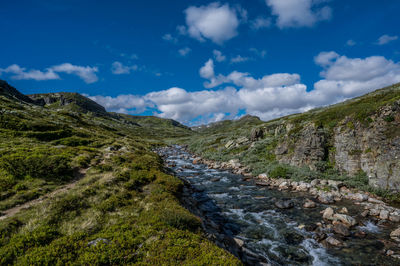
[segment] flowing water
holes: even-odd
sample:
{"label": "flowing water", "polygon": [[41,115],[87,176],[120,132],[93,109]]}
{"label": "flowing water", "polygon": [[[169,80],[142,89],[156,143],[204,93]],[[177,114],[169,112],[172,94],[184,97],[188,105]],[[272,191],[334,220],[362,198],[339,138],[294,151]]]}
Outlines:
{"label": "flowing water", "polygon": [[[317,208],[309,209],[301,208],[306,197],[310,198],[310,195],[303,193],[287,192],[279,191],[256,185],[254,181],[245,179],[240,175],[233,174],[229,171],[210,169],[205,165],[192,163],[193,157],[178,145],[164,149],[159,150],[165,161],[178,177],[190,183],[194,190],[191,196],[196,202],[196,208],[200,211],[202,220],[210,220],[220,232],[230,237],[242,240],[244,249],[250,254],[255,254],[257,259],[250,264],[263,262],[273,265],[400,265],[399,261],[384,255],[384,245],[382,239],[388,239],[391,227],[376,226],[374,221],[369,221],[365,217],[364,225],[353,229],[351,236],[344,239],[345,246],[326,248],[313,239],[314,232],[306,230],[308,226],[322,221],[321,210],[325,209],[328,205],[319,204]],[[295,207],[290,209],[277,209],[274,204],[277,200],[289,198],[294,201]],[[345,201],[334,206],[340,207],[347,206],[350,216],[360,212],[360,206]],[[367,234],[356,234],[361,231]]]}

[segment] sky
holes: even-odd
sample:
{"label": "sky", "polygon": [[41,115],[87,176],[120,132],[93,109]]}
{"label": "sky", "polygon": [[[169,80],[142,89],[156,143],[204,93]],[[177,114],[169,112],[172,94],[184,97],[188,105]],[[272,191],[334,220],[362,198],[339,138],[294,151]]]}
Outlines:
{"label": "sky", "polygon": [[15,0],[2,2],[0,8],[0,79],[5,80],[25,94],[56,92],[77,92],[89,97],[111,111],[137,115],[152,115],[174,119],[190,126],[237,118],[246,114],[256,115],[265,120],[339,102],[400,81],[400,0],[234,0],[226,1],[150,0],[146,1],[124,0],[105,1],[99,0]]}

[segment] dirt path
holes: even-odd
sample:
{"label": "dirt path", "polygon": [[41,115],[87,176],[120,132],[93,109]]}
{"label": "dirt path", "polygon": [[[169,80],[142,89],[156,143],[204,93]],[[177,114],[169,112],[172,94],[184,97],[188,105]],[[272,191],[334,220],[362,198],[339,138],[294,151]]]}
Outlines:
{"label": "dirt path", "polygon": [[75,187],[78,182],[84,177],[88,169],[80,169],[74,173],[74,181],[57,189],[42,196],[36,199],[6,210],[0,212],[1,216],[0,217],[0,221],[13,216],[23,209],[27,209],[40,203],[47,199],[50,199],[61,193],[65,192]]}

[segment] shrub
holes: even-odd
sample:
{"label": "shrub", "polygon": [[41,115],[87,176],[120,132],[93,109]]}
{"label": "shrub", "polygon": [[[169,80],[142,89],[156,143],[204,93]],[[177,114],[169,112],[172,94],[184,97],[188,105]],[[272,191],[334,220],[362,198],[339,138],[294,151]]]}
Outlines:
{"label": "shrub", "polygon": [[63,155],[53,155],[39,154],[25,155],[18,153],[15,154],[7,155],[0,158],[0,169],[4,170],[9,174],[18,179],[22,179],[26,177],[36,178],[40,178],[52,180],[67,180],[71,177],[72,173],[72,169],[70,167],[70,159]]}
{"label": "shrub", "polygon": [[16,181],[13,176],[8,173],[5,171],[1,169],[0,170],[0,192],[2,192],[6,191],[11,188],[16,184]]}
{"label": "shrub", "polygon": [[282,166],[278,166],[274,168],[268,174],[270,178],[288,178],[289,171],[287,167]]}
{"label": "shrub", "polygon": [[69,137],[58,140],[54,143],[57,145],[63,145],[72,147],[83,146],[89,145],[92,141],[89,140],[85,138],[74,136],[70,137]]}

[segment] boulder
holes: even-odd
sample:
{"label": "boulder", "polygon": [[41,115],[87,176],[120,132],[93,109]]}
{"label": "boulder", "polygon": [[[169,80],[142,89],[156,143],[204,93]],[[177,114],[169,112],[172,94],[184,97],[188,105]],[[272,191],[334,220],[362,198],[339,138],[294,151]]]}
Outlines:
{"label": "boulder", "polygon": [[334,203],[334,196],[333,198],[332,194],[325,193],[321,193],[318,198],[318,199],[321,203],[328,204]]}
{"label": "boulder", "polygon": [[389,219],[390,221],[395,222],[400,222],[400,215],[396,214],[390,214]]}
{"label": "boulder", "polygon": [[275,206],[281,209],[286,209],[293,208],[294,206],[294,204],[292,200],[279,200],[275,202]]}
{"label": "boulder", "polygon": [[306,199],[306,200],[303,205],[304,208],[314,208],[316,207],[316,203],[313,201],[309,199]]}
{"label": "boulder", "polygon": [[385,210],[381,210],[379,216],[379,218],[383,220],[387,220],[389,217],[389,211]]}
{"label": "boulder", "polygon": [[349,236],[350,234],[350,232],[346,226],[341,223],[335,223],[333,226],[333,231],[338,234],[344,236]]}
{"label": "boulder", "polygon": [[264,131],[260,128],[253,128],[250,135],[250,140],[252,141],[256,141],[260,139],[264,136]]}
{"label": "boulder", "polygon": [[330,220],[332,219],[334,214],[334,210],[330,207],[326,208],[322,213],[323,213],[323,219]]}
{"label": "boulder", "polygon": [[348,215],[344,214],[334,214],[333,217],[333,219],[339,221],[348,226],[353,226],[357,224],[356,220],[352,217]]}
{"label": "boulder", "polygon": [[341,246],[344,244],[341,241],[331,236],[327,238],[326,239],[325,241],[329,244],[333,246]]}
{"label": "boulder", "polygon": [[225,148],[229,149],[230,148],[235,145],[235,142],[232,140],[228,141],[225,145]]}
{"label": "boulder", "polygon": [[400,227],[398,227],[398,228],[391,232],[390,235],[391,238],[397,241],[400,241]]}

